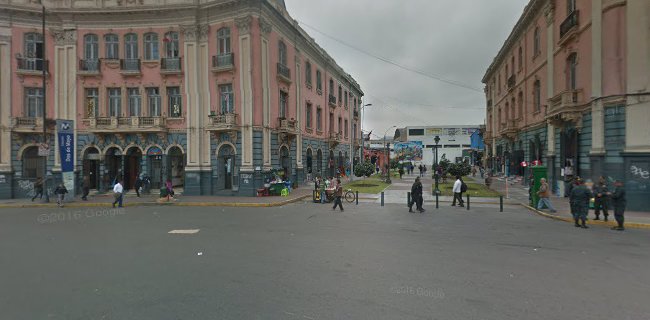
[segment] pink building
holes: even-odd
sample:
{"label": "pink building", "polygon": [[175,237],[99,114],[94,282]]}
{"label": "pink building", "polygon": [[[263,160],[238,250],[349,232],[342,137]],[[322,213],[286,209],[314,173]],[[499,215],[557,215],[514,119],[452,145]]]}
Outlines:
{"label": "pink building", "polygon": [[0,185],[0,198],[22,197],[29,193],[34,179],[43,174],[43,161],[47,161],[48,174],[59,181],[61,169],[55,127],[47,120],[49,156],[39,157],[38,147],[43,141],[43,96],[41,74],[43,69],[47,71],[45,101],[48,119],[75,119],[75,160],[77,181],[89,176],[91,189],[105,190],[118,177],[123,177],[127,188],[131,188],[139,174],[151,177],[153,189],[169,178],[187,194],[253,195],[267,177],[278,173],[295,182],[301,182],[313,174],[334,174],[337,167],[347,167],[359,146],[360,130],[358,112],[363,94],[359,86],[289,15],[282,1],[182,0],[133,0],[72,1],[42,0],[47,10],[45,42],[41,32],[41,6],[29,0],[9,0],[0,5],[0,116],[2,131],[0,138],[0,176],[5,183]]}
{"label": "pink building", "polygon": [[563,195],[566,183],[577,175],[590,180],[600,175],[626,180],[630,207],[647,209],[647,201],[650,191],[650,91],[650,2],[627,0],[531,0],[483,78],[487,102],[485,142],[488,146],[488,162],[493,171],[513,175],[526,175],[522,162],[542,161],[548,168],[548,175],[558,193]]}

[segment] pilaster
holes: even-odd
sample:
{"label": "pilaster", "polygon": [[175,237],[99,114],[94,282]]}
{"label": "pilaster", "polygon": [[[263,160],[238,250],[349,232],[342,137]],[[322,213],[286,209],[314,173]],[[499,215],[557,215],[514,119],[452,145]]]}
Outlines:
{"label": "pilaster", "polygon": [[298,170],[302,170],[303,166],[302,159],[302,118],[303,120],[302,112],[303,108],[302,107],[302,84],[301,86],[302,81],[301,60],[299,55],[300,53],[296,47],[295,54],[295,62],[296,94],[296,125],[298,129],[298,133],[295,140],[296,146],[296,166]]}
{"label": "pilaster", "polygon": [[552,0],[546,6],[544,10],[545,15],[547,24],[547,38],[546,55],[547,61],[546,65],[547,73],[547,105],[549,104],[548,100],[555,96],[554,87],[554,47],[555,49],[554,29],[555,21],[554,23],[555,10]]}
{"label": "pilaster", "polygon": [[[77,31],[74,29],[49,29],[55,41],[54,52],[54,72],[52,76],[52,82],[54,85],[54,114],[53,118],[58,119],[76,120],[76,83],[77,61]],[[58,139],[55,138],[54,148],[55,152],[53,171],[60,171],[61,162],[60,155],[58,151],[59,145]],[[55,137],[58,131],[57,127],[54,133]],[[75,136],[75,146],[76,144],[76,134]],[[77,124],[75,120],[75,129]]]}
{"label": "pilaster", "polygon": [[650,117],[650,74],[650,40],[650,15],[648,15],[648,6],[646,1],[628,1],[626,5],[626,20],[627,70],[627,94],[638,94],[634,96],[628,96],[626,110],[626,140],[625,153],[650,153]]}
{"label": "pilaster", "polygon": [[0,31],[0,70],[7,70],[0,73],[0,172],[12,172],[11,161],[11,135],[10,128],[11,106],[12,93],[11,88],[11,77],[12,73],[7,71],[11,71],[11,37],[9,34],[10,30],[5,30],[3,27]]}
{"label": "pilaster", "polygon": [[[183,59],[185,74],[185,90],[187,102],[186,112],[187,116],[186,120],[187,124],[187,161],[186,172],[190,171],[199,171],[201,163],[200,148],[201,131],[200,126],[201,120],[199,91],[198,87],[199,77],[199,50],[197,40],[198,31],[196,25],[180,26],[185,38],[184,45],[186,59]],[[192,176],[192,180],[196,177]]]}
{"label": "pilaster", "polygon": [[246,16],[234,19],[239,32],[239,63],[241,107],[241,124],[242,144],[241,171],[253,172],[253,125],[252,80],[252,72],[251,32],[251,28],[252,16]]}
{"label": "pilaster", "polygon": [[268,36],[271,31],[271,26],[263,17],[259,17],[259,21],[261,33],[261,64],[262,86],[263,125],[263,163],[264,171],[270,170],[272,166],[271,163],[271,140],[270,117],[270,91],[269,84],[270,86],[269,73],[269,45]]}

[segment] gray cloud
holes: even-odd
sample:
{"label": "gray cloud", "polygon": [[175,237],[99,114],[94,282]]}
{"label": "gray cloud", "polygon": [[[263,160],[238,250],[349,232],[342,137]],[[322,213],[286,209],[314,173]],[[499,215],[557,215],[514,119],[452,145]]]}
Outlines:
{"label": "gray cloud", "polygon": [[[326,1],[306,0],[284,0],[292,17],[354,46],[405,66],[481,89],[482,76],[515,24],[528,0],[330,0]],[[349,73],[359,82],[366,95],[364,103],[373,103],[372,107],[367,107],[364,119],[364,130],[373,129],[375,133],[382,134],[389,126],[463,124],[483,124],[485,115],[484,94],[448,84],[401,69],[363,54],[324,36],[307,27],[302,27]]]}

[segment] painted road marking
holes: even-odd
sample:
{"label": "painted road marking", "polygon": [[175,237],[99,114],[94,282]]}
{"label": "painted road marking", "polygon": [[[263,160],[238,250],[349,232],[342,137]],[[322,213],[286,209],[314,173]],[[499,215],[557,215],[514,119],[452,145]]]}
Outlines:
{"label": "painted road marking", "polygon": [[181,229],[179,230],[172,230],[167,233],[172,234],[195,234],[199,232],[201,230],[199,229],[184,229],[186,230]]}

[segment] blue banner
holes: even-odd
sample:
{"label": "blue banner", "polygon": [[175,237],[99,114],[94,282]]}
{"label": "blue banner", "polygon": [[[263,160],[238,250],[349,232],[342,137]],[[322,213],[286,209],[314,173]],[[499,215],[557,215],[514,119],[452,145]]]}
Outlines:
{"label": "blue banner", "polygon": [[74,126],[73,120],[62,120],[58,119],[56,122],[58,136],[59,148],[61,164],[61,168],[62,172],[74,172]]}

